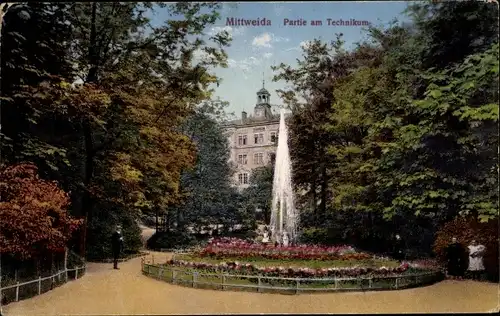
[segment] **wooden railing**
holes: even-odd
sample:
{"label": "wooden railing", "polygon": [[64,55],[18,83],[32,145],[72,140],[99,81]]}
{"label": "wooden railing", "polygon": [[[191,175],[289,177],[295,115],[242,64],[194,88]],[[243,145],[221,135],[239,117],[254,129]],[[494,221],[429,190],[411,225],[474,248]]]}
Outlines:
{"label": "wooden railing", "polygon": [[[83,266],[67,269],[62,270],[50,276],[44,277],[40,277],[36,279],[22,283],[18,282],[15,284],[7,286],[0,288],[0,298],[4,299],[2,293],[7,290],[15,288],[16,289],[15,293],[15,302],[19,301],[19,290],[21,287],[33,284],[38,283],[38,288],[37,295],[42,294],[42,286],[42,282],[48,280],[52,280],[52,284],[56,284],[56,277],[59,282],[64,278],[64,283],[68,282],[69,277],[68,276],[68,272],[75,272],[74,280],[78,279],[79,275],[81,276],[85,273],[86,267],[84,264]],[[52,285],[49,290],[53,288]],[[43,291],[43,292],[47,292],[48,291]]]}
{"label": "wooden railing", "polygon": [[[174,284],[185,285],[193,287],[197,287],[201,285],[224,290],[234,288],[244,288],[256,290],[257,292],[270,291],[282,291],[295,293],[308,292],[355,291],[378,290],[394,290],[431,284],[443,279],[443,275],[441,271],[431,271],[406,275],[388,276],[363,276],[355,278],[298,278],[272,277],[257,275],[242,275],[223,273],[214,273],[204,272],[165,265],[151,263],[147,263],[142,259],[142,274]],[[316,286],[306,286],[314,282]],[[245,280],[246,285],[240,281]],[[350,283],[352,286],[344,286]],[[231,282],[231,280],[237,281],[239,282]]]}

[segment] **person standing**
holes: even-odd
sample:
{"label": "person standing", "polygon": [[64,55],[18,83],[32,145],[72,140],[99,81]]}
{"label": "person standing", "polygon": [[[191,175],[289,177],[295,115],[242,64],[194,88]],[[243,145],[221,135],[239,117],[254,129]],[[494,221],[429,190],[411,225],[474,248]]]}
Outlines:
{"label": "person standing", "polygon": [[118,269],[118,261],[120,254],[123,249],[123,237],[121,231],[121,227],[117,226],[115,231],[112,235],[112,243],[113,261],[113,265],[114,269]]}
{"label": "person standing", "polygon": [[480,280],[481,274],[485,269],[483,261],[483,257],[486,250],[485,246],[477,243],[474,239],[468,247],[469,256],[469,260],[468,271],[471,273],[474,280]]}
{"label": "person standing", "polygon": [[462,279],[465,271],[464,266],[465,268],[465,261],[466,255],[464,247],[458,242],[456,237],[453,237],[451,244],[447,247],[446,251],[447,267],[447,274],[453,279]]}
{"label": "person standing", "polygon": [[288,247],[289,245],[289,240],[288,235],[286,231],[283,231],[282,238],[282,243],[284,247]]}
{"label": "person standing", "polygon": [[267,228],[264,228],[262,243],[266,245],[270,242],[269,238],[269,234]]}
{"label": "person standing", "polygon": [[404,259],[404,243],[402,239],[399,234],[396,234],[395,237],[395,241],[394,246],[393,255],[396,260],[401,261]]}

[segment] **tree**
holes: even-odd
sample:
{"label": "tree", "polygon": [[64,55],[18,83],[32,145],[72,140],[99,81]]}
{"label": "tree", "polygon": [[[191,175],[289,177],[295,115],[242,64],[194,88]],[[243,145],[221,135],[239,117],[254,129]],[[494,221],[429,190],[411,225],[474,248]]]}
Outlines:
{"label": "tree", "polygon": [[460,63],[469,55],[482,52],[493,44],[498,41],[498,6],[491,3],[468,1],[461,2],[447,2],[428,4],[411,4],[407,11],[412,19],[415,26],[419,31],[417,35],[419,40],[425,49],[421,51],[420,59],[422,63],[422,68],[426,69],[432,67],[443,69],[449,66]]}
{"label": "tree", "polygon": [[[2,46],[4,53],[17,45],[21,47],[1,63],[11,66],[14,81],[2,80],[2,90],[7,92],[5,117],[17,124],[5,124],[3,144],[11,162],[28,160],[36,163],[46,178],[59,180],[72,194],[74,214],[85,217],[87,223],[100,220],[92,215],[102,216],[104,210],[135,216],[139,210],[151,212],[158,208],[163,208],[179,199],[179,183],[181,171],[194,163],[194,147],[191,141],[180,132],[179,127],[194,110],[194,106],[211,95],[210,84],[217,80],[208,70],[215,65],[225,66],[226,53],[221,49],[228,44],[228,32],[212,36],[209,44],[202,39],[203,29],[217,19],[217,4],[194,4],[182,3],[165,6],[177,18],[167,21],[162,26],[152,27],[144,16],[145,12],[154,8],[149,4],[133,3],[91,4],[31,4],[33,11],[40,12],[30,23],[43,21],[41,27],[52,37],[41,43],[27,36],[20,41],[14,41],[16,24],[8,23],[5,30],[12,40],[10,45]],[[31,56],[27,48],[45,47],[43,58]],[[193,59],[195,50],[204,50],[208,57],[196,63]],[[74,85],[76,76],[84,83]],[[120,216],[112,216],[108,219],[119,220]],[[23,63],[12,62],[21,57]],[[53,22],[49,21],[48,16],[54,17]]]}
{"label": "tree", "polygon": [[245,189],[242,193],[243,198],[245,201],[247,212],[255,212],[256,208],[260,209],[262,213],[262,217],[260,219],[269,224],[271,211],[274,168],[273,163],[266,166],[257,168],[252,171],[249,181],[249,187]]}
{"label": "tree", "polygon": [[[465,2],[461,3],[417,4],[409,8],[413,20],[406,24],[393,25],[385,29],[370,28],[369,32],[370,40],[360,44],[350,52],[340,52],[328,58],[313,51],[304,57],[309,66],[295,69],[281,65],[281,77],[295,83],[293,90],[282,94],[295,111],[292,120],[292,149],[299,148],[292,154],[298,183],[312,185],[319,179],[327,178],[328,190],[332,195],[327,212],[315,226],[332,228],[337,219],[350,224],[343,229],[366,239],[384,237],[384,231],[400,232],[411,247],[430,252],[434,234],[442,224],[464,214],[483,221],[496,217],[497,198],[498,167],[496,163],[498,135],[493,129],[497,125],[498,107],[498,56],[497,19],[493,19],[492,7],[482,3]],[[313,83],[324,73],[336,74],[326,81],[332,94],[314,94]],[[321,172],[315,172],[326,162],[327,177],[320,177]],[[325,159],[318,159],[320,146],[327,149]],[[306,101],[306,105],[297,106],[300,93]],[[320,47],[326,44],[312,42],[309,47]],[[360,232],[356,227],[368,227],[372,229]],[[315,205],[316,191],[310,190]],[[478,18],[483,11],[489,19]],[[328,102],[328,107],[320,107],[324,102]],[[329,232],[332,237],[342,234]],[[457,25],[464,20],[467,26]],[[309,163],[314,169],[305,167]],[[315,148],[316,142],[322,145]]]}
{"label": "tree", "polygon": [[181,183],[182,191],[185,196],[184,203],[174,206],[178,214],[177,218],[179,227],[186,225],[192,225],[199,229],[210,224],[222,224],[226,226],[234,225],[238,218],[238,207],[239,201],[237,193],[231,184],[232,169],[228,162],[229,158],[229,146],[221,125],[215,119],[211,118],[212,108],[200,107],[198,111],[183,125],[183,132],[196,144],[197,152],[196,163],[193,169],[183,173]]}
{"label": "tree", "polygon": [[[292,110],[293,115],[290,121],[290,144],[294,175],[294,183],[300,191],[305,190],[311,198],[311,205],[315,216],[326,213],[326,208],[329,197],[328,183],[331,176],[328,168],[333,162],[326,153],[325,148],[333,140],[331,134],[325,132],[321,127],[327,118],[332,100],[332,92],[333,82],[347,73],[349,60],[342,48],[341,34],[339,34],[336,41],[332,41],[329,45],[319,40],[315,39],[303,47],[303,60],[299,60],[297,68],[282,64],[272,69],[280,72],[274,77],[275,81],[284,80],[293,86],[288,91],[278,90],[278,94],[283,98],[288,108]],[[316,209],[318,200],[320,203],[319,214]],[[305,103],[300,101],[305,99]]]}
{"label": "tree", "polygon": [[[481,220],[487,221],[496,215],[498,193],[494,188],[497,184],[497,169],[495,144],[498,144],[498,136],[493,132],[498,120],[498,108],[495,102],[498,98],[498,43],[485,52],[471,55],[461,64],[453,68],[438,72],[430,71],[424,76],[429,82],[424,99],[415,100],[408,110],[419,115],[419,124],[405,122],[398,128],[395,139],[388,154],[403,158],[393,167],[402,166],[402,173],[398,176],[390,175],[393,180],[385,178],[388,184],[397,185],[394,180],[398,181],[397,194],[384,212],[390,213],[399,208],[413,209],[417,215],[432,212],[434,216],[443,221],[452,220],[456,215],[472,213]],[[407,159],[413,160],[409,162],[400,163]]]}
{"label": "tree", "polygon": [[31,164],[20,164],[4,168],[0,173],[0,193],[2,197],[0,204],[0,245],[1,253],[10,255],[20,259],[27,259],[49,253],[58,252],[64,252],[67,242],[75,230],[82,224],[82,220],[77,220],[68,215],[67,208],[69,204],[69,196],[58,187],[57,183],[40,179],[35,166]]}

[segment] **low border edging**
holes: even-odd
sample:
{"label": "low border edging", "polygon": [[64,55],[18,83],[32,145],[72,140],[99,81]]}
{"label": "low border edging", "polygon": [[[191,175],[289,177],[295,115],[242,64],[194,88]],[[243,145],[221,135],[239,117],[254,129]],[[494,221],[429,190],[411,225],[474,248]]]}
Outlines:
{"label": "low border edging", "polygon": [[[36,279],[22,283],[18,282],[15,284],[7,286],[0,288],[0,299],[3,300],[4,299],[3,292],[14,288],[16,289],[15,298],[14,300],[6,303],[5,305],[10,303],[19,301],[19,291],[20,287],[26,286],[31,284],[38,283],[38,289],[37,294],[22,299],[25,299],[40,295],[71,281],[68,276],[68,272],[75,272],[75,277],[71,280],[76,280],[80,278],[85,275],[86,269],[86,264],[78,267],[62,270],[50,276],[44,277],[40,277]],[[51,279],[51,286],[46,290],[42,291],[42,282],[46,281]],[[56,277],[58,279],[59,285],[56,281]],[[64,279],[64,282],[61,282],[61,279]],[[82,269],[84,271],[79,273]],[[4,305],[3,303],[0,305]],[[58,284],[55,286],[53,285]]]}
{"label": "low border edging", "polygon": [[[173,284],[188,286],[195,288],[200,285],[207,286],[212,289],[219,289],[224,290],[234,288],[240,288],[252,289],[258,292],[274,292],[285,291],[294,294],[316,292],[378,291],[383,290],[396,290],[429,285],[437,282],[443,280],[443,273],[440,271],[432,271],[407,275],[348,278],[295,278],[273,277],[254,275],[240,275],[224,273],[205,273],[166,266],[146,263],[143,260],[141,264],[142,273],[147,276]],[[336,287],[300,287],[301,282],[312,282],[328,282]],[[269,280],[281,282],[285,281],[291,283],[295,283],[294,287],[262,285],[262,280]],[[247,284],[227,283],[228,279],[257,279],[257,284]],[[200,282],[199,277],[220,278],[221,282]],[[382,280],[387,281],[388,286],[374,286],[373,280]],[[355,282],[356,286],[350,287],[339,287],[339,284],[345,282]],[[180,274],[190,277],[188,279],[176,278]],[[171,277],[165,276],[165,272],[171,273]],[[367,282],[369,286],[362,286]],[[150,270],[157,270],[156,273]]]}
{"label": "low border edging", "polygon": [[168,252],[176,254],[182,254],[189,253],[191,252],[193,248],[161,248],[155,251],[162,252]]}
{"label": "low border edging", "polygon": [[[145,252],[141,251],[141,252],[127,256],[128,257],[118,259],[118,262],[125,262],[138,257],[143,257],[147,255],[149,253]],[[89,260],[89,262],[100,263],[112,263],[114,262],[113,258],[107,258],[103,259],[99,259]]]}

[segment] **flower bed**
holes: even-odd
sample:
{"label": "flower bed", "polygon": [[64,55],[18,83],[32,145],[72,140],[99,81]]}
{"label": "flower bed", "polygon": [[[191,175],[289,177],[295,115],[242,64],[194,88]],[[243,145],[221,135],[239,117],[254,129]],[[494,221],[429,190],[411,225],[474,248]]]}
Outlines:
{"label": "flower bed", "polygon": [[143,264],[143,273],[177,284],[191,284],[191,286],[226,289],[245,289],[276,292],[283,291],[301,292],[314,291],[397,289],[435,282],[440,278],[440,270],[420,263],[397,262],[388,258],[379,258],[369,254],[357,251],[353,248],[345,245],[332,247],[308,245],[296,245],[288,247],[261,244],[234,238],[222,238],[210,241],[207,246],[186,253],[174,255],[172,259],[161,265]]}
{"label": "flower bed", "polygon": [[397,267],[392,268],[388,267],[372,268],[374,267],[345,267],[315,268],[307,268],[287,267],[279,266],[261,267],[248,263],[242,263],[235,261],[231,261],[214,264],[202,262],[193,262],[173,259],[167,261],[167,265],[178,267],[188,268],[218,273],[220,272],[231,273],[235,273],[245,275],[256,275],[267,276],[307,278],[334,277],[348,277],[371,276],[392,276],[401,274],[407,271],[410,267],[409,263],[404,263]]}
{"label": "flower bed", "polygon": [[209,244],[196,254],[202,257],[208,257],[220,259],[227,258],[238,258],[242,259],[249,258],[258,258],[288,260],[292,259],[303,260],[357,260],[372,259],[371,255],[362,252],[358,252],[350,246],[345,245],[330,247],[314,245],[299,245],[284,247],[277,247],[273,245],[266,245],[234,238],[213,239]]}
{"label": "flower bed", "polygon": [[438,271],[414,269],[410,264],[406,263],[397,268],[386,268],[382,267],[378,269],[350,268],[336,268],[320,269],[273,267],[256,267],[249,264],[243,264],[236,262],[229,262],[216,265],[198,262],[198,263],[174,260],[162,265],[144,263],[142,269],[143,274],[171,283],[199,288],[229,290],[291,294],[311,292],[336,291],[355,291],[400,289],[431,284],[442,279],[442,273]]}

